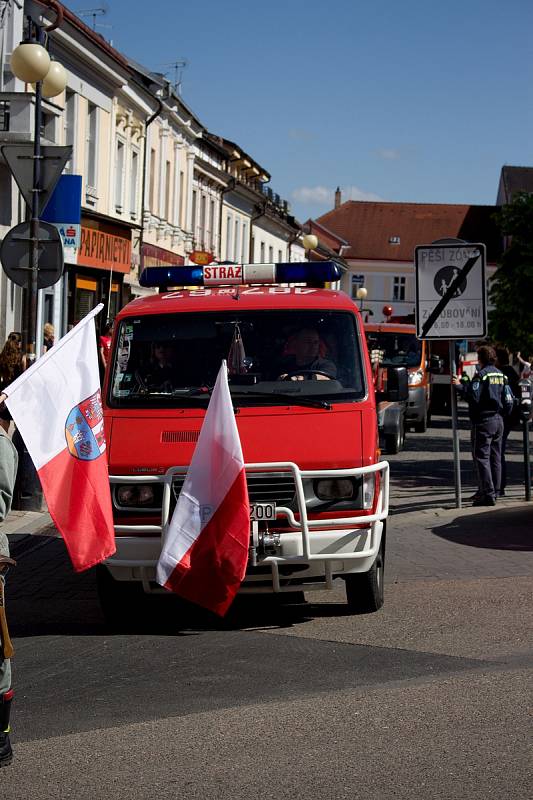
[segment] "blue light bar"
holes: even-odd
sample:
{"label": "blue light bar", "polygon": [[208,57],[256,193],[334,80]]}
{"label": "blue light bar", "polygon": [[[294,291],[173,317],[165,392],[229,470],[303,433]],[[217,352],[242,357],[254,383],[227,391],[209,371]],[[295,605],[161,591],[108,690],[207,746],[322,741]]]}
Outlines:
{"label": "blue light bar", "polygon": [[187,266],[155,267],[146,268],[141,274],[139,281],[141,286],[163,288],[179,286],[221,286],[251,284],[268,284],[291,283],[315,284],[339,281],[342,274],[340,266],[331,260],[322,262],[288,262],[273,264],[213,264],[205,266]]}

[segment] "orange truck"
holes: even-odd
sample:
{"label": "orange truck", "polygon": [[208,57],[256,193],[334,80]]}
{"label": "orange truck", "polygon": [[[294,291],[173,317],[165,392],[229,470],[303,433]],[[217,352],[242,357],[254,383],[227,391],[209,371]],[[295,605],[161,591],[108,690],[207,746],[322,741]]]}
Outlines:
{"label": "orange truck", "polygon": [[[380,433],[382,434],[387,452],[397,452],[402,448],[406,427],[412,427],[415,431],[423,432],[427,429],[431,396],[431,385],[427,342],[417,339],[415,326],[396,322],[385,322],[380,324],[365,323],[365,332],[374,374],[374,383],[377,396]],[[406,372],[408,389],[407,398],[398,383],[402,383],[402,369]]]}

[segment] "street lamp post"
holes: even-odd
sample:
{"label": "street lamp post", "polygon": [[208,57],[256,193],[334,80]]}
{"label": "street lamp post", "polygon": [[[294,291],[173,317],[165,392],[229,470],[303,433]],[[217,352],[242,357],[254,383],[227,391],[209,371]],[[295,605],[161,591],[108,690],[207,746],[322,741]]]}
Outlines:
{"label": "street lamp post", "polygon": [[310,261],[311,251],[315,249],[318,245],[318,240],[317,236],[311,233],[309,233],[304,235],[302,239],[302,243],[307,254],[307,260]]}
{"label": "street lamp post", "polygon": [[13,51],[10,64],[15,76],[26,83],[34,83],[35,93],[34,140],[33,159],[33,174],[29,245],[30,256],[29,267],[31,271],[27,309],[26,351],[28,366],[35,360],[39,259],[39,194],[41,190],[41,167],[42,159],[40,133],[42,122],[42,97],[52,97],[62,93],[66,85],[66,73],[64,68],[59,62],[52,62],[46,49],[43,45],[44,35],[55,29],[61,24],[63,17],[63,10],[55,0],[50,0],[49,4],[56,13],[56,21],[45,27],[38,24],[29,16],[27,17],[28,37]]}
{"label": "street lamp post", "polygon": [[357,298],[360,302],[360,310],[362,313],[363,307],[363,303],[364,301],[367,297],[368,292],[366,288],[363,286],[361,286],[357,288],[356,295]]}

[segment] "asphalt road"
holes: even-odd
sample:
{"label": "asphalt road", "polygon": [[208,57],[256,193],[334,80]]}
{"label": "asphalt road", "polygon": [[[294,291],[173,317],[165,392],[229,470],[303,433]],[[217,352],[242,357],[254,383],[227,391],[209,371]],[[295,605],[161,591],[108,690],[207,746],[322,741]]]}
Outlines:
{"label": "asphalt road", "polygon": [[[533,600],[533,504],[524,504],[519,433],[511,436],[509,496],[494,509],[455,508],[450,434],[447,420],[438,417],[427,435],[409,434],[404,453],[391,458],[393,483],[388,538],[385,607],[376,614],[353,617],[346,613],[343,589],[307,594],[305,602],[284,605],[269,598],[239,598],[224,623],[169,598],[147,598],[145,613],[121,633],[108,631],[98,608],[93,571],[76,577],[69,568],[61,540],[16,538],[20,564],[10,578],[8,601],[16,652],[14,668],[17,699],[13,715],[16,761],[0,775],[5,800],[36,798],[310,798],[499,798],[531,797],[530,716]],[[474,490],[463,421],[465,498]]]}

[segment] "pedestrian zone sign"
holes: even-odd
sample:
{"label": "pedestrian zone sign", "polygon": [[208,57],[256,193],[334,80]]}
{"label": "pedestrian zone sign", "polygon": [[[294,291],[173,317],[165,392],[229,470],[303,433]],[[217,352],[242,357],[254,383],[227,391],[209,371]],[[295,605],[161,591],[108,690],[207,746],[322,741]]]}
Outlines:
{"label": "pedestrian zone sign", "polygon": [[486,281],[485,277],[486,249],[484,244],[459,242],[455,243],[419,246],[415,248],[416,292],[416,336],[421,339],[470,339],[484,338],[486,334]]}

